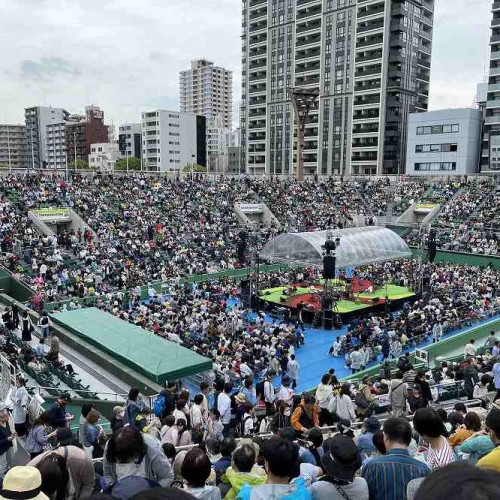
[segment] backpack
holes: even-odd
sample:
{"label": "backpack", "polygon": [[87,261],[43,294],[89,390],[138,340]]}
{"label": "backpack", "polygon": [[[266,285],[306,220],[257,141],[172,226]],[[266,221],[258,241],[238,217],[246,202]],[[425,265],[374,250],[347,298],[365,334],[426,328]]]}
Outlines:
{"label": "backpack", "polygon": [[160,484],[154,481],[138,476],[126,476],[106,489],[105,492],[109,494],[114,498],[121,500],[127,500],[136,495],[150,489],[160,487]]}
{"label": "backpack", "polygon": [[362,392],[358,392],[355,397],[354,401],[356,406],[361,409],[365,409],[369,407],[369,404],[366,398]]}
{"label": "backpack", "polygon": [[166,397],[163,395],[159,395],[155,400],[153,404],[153,412],[156,417],[161,418],[163,415],[165,411],[166,407]]}

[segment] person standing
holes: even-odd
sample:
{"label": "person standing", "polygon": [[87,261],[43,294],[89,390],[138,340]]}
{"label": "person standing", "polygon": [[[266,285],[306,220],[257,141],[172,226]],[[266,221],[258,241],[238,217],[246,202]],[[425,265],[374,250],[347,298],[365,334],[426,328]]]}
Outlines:
{"label": "person standing", "polygon": [[230,396],[232,389],[232,383],[225,383],[223,392],[219,396],[217,400],[217,408],[220,414],[221,421],[223,425],[223,436],[226,437],[229,435],[230,424],[231,418],[231,400]]}
{"label": "person standing", "polygon": [[435,343],[439,342],[442,336],[443,332],[442,322],[440,319],[439,321],[435,323],[432,329],[433,339]]}
{"label": "person standing", "polygon": [[477,354],[477,351],[475,345],[475,339],[470,339],[469,343],[465,346],[464,353],[464,359],[467,361],[471,359],[471,358],[475,358]]}
{"label": "person standing", "polygon": [[395,375],[394,379],[390,380],[389,393],[389,398],[392,410],[392,417],[399,417],[403,415],[405,411],[406,407],[406,398],[407,388],[406,384],[403,380],[403,374],[399,370]]}
{"label": "person standing", "polygon": [[363,354],[360,353],[357,347],[356,347],[350,356],[351,362],[351,367],[350,365],[353,374],[354,374],[361,370],[362,365],[363,361]]}
{"label": "person standing", "polygon": [[500,356],[496,358],[496,363],[494,364],[492,372],[493,372],[494,383],[496,391],[497,391],[494,397],[493,402],[494,402],[500,399]]}
{"label": "person standing", "polygon": [[9,467],[7,452],[12,445],[12,440],[16,437],[16,433],[12,434],[9,427],[9,413],[5,405],[0,411],[0,480],[4,477]]}
{"label": "person standing", "polygon": [[295,389],[297,386],[298,374],[300,366],[298,362],[296,360],[295,354],[291,354],[290,356],[290,360],[288,361],[287,368],[288,375],[290,378],[292,382],[292,389]]}
{"label": "person standing", "polygon": [[48,315],[46,311],[43,311],[39,319],[38,326],[40,326],[41,330],[42,338],[47,338],[49,334],[50,328],[50,321]]}
{"label": "person standing", "polygon": [[15,430],[18,436],[22,437],[26,435],[27,429],[26,423],[27,417],[27,408],[29,396],[25,386],[27,381],[21,377],[19,377],[16,382],[16,388],[13,392],[11,398],[13,402],[13,407],[12,414]]}
{"label": "person standing", "polygon": [[490,352],[491,353],[493,348],[497,341],[496,334],[495,336],[495,331],[490,331],[490,335],[486,340],[484,346],[486,352]]}
{"label": "person standing", "polygon": [[373,459],[364,466],[361,475],[367,482],[371,500],[405,500],[408,483],[414,479],[423,478],[429,475],[431,471],[426,464],[409,456],[408,448],[412,439],[412,430],[408,421],[400,417],[391,417],[384,422],[383,431],[384,444],[387,451],[385,455]]}
{"label": "person standing", "polygon": [[29,316],[27,311],[24,311],[22,315],[21,327],[22,331],[22,340],[26,342],[30,342],[32,340],[32,336],[31,334],[33,330],[33,325],[30,317]]}

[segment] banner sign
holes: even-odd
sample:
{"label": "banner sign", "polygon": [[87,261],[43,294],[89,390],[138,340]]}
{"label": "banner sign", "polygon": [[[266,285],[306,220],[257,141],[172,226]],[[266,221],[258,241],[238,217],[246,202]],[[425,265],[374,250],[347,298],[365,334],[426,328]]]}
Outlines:
{"label": "banner sign", "polygon": [[428,361],[428,352],[425,350],[420,349],[416,349],[415,353],[415,357],[416,359],[425,363],[429,362]]}
{"label": "banner sign", "polygon": [[242,212],[247,213],[260,213],[263,211],[262,204],[240,204],[239,207]]}
{"label": "banner sign", "polygon": [[47,209],[36,209],[32,211],[38,217],[43,220],[56,220],[69,219],[71,218],[70,214],[70,210],[66,208],[56,208],[54,209],[51,208]]}
{"label": "banner sign", "polygon": [[439,206],[436,204],[427,204],[423,203],[421,204],[417,204],[414,209],[414,210],[431,211],[437,207]]}

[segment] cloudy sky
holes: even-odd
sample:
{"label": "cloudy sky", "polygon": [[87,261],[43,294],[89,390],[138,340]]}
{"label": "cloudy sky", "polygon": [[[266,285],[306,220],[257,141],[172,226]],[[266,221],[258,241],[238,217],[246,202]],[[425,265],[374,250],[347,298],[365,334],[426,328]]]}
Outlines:
{"label": "cloudy sky", "polygon": [[[240,100],[241,0],[0,0],[2,27],[0,31],[0,123],[18,123],[24,121],[23,108],[35,105],[48,105],[65,108],[71,112],[82,112],[86,104],[98,104],[115,124],[138,121],[141,111],[154,108],[178,109],[178,72],[189,67],[190,59],[204,57],[234,71],[234,101]],[[474,100],[476,84],[483,80],[488,61],[488,46],[491,0],[436,0],[430,108],[470,106]]]}

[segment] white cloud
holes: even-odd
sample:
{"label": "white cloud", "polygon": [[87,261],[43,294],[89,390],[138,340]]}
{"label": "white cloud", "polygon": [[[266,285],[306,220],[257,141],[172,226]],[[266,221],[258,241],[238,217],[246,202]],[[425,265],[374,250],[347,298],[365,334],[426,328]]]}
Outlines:
{"label": "white cloud", "polygon": [[[241,0],[0,0],[2,27],[0,31],[0,122],[23,122],[23,107],[41,104],[64,107],[73,112],[81,112],[86,104],[99,104],[114,123],[138,121],[142,110],[157,107],[178,107],[178,72],[189,67],[190,60],[203,57],[233,71],[235,104],[240,100],[241,62]],[[481,82],[489,51],[488,44],[491,1],[487,0],[437,0],[430,104],[432,108],[447,106],[467,106],[472,103],[476,83]]]}

